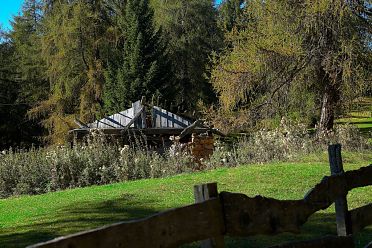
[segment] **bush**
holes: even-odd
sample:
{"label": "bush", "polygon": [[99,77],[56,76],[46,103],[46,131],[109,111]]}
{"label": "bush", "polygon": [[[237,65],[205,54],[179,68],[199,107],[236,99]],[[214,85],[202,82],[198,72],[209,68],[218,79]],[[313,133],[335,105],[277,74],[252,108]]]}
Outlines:
{"label": "bush", "polygon": [[337,125],[334,131],[320,135],[312,134],[305,125],[297,123],[293,123],[283,118],[279,127],[269,131],[262,130],[243,137],[242,137],[230,147],[219,143],[216,144],[215,152],[207,163],[208,168],[214,168],[222,166],[236,166],[242,164],[262,163],[272,161],[287,161],[293,159],[297,159],[302,156],[312,153],[326,151],[329,144],[341,143],[344,151],[358,151],[372,149],[371,145],[368,141],[354,126],[346,125]]}
{"label": "bush", "polygon": [[112,183],[116,182],[146,178],[151,178],[162,177],[192,171],[194,166],[192,159],[189,155],[183,154],[172,154],[168,151],[164,154],[160,155],[159,153],[139,147],[121,147],[117,144],[110,143],[100,138],[95,137],[84,144],[80,145],[76,145],[72,148],[64,146],[49,148],[43,148],[37,149],[33,148],[29,150],[5,151],[0,156],[0,199],[14,195],[29,194],[38,194],[71,188]]}
{"label": "bush", "polygon": [[370,149],[371,145],[359,134],[357,129],[350,126],[338,126],[334,132],[320,135],[311,135],[304,125],[291,123],[282,119],[280,127],[270,131],[262,130],[243,137],[231,145],[216,141],[215,152],[208,161],[202,161],[203,166],[195,163],[192,157],[181,149],[171,149],[162,154],[146,149],[146,142],[138,138],[133,147],[126,146],[122,147],[112,142],[108,142],[96,133],[84,144],[76,145],[72,148],[65,146],[25,150],[12,150],[4,151],[0,156],[0,198],[24,194],[38,194],[70,188],[104,184],[146,178],[158,178],[201,169],[210,169],[225,166],[235,166],[243,164],[260,163],[272,161],[285,161],[314,152],[326,150],[329,143],[341,143],[344,150],[353,150]]}

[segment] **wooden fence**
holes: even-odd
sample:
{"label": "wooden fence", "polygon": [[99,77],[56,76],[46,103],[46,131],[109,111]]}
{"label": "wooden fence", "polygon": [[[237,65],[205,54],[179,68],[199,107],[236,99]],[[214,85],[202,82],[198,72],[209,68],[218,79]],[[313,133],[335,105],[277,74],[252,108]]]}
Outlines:
{"label": "wooden fence", "polygon": [[372,204],[348,211],[346,196],[349,191],[355,188],[372,185],[372,165],[366,166],[356,170],[344,172],[342,165],[340,145],[331,145],[329,149],[329,155],[331,171],[331,176],[326,176],[300,200],[280,200],[258,196],[252,198],[240,193],[218,192],[216,183],[198,185],[194,187],[195,204],[165,211],[143,219],[117,223],[112,225],[59,238],[51,241],[30,246],[34,248],[78,248],[118,247],[143,248],[148,247],[155,248],[176,247],[190,242],[202,240],[201,246],[205,248],[209,247],[224,248],[224,236],[237,237],[262,234],[273,235],[285,232],[299,233],[301,227],[311,215],[320,210],[326,209],[335,201],[337,230],[338,236],[322,237],[318,239],[275,246],[277,248],[335,247],[339,248],[354,247],[352,235],[367,226],[372,224]]}

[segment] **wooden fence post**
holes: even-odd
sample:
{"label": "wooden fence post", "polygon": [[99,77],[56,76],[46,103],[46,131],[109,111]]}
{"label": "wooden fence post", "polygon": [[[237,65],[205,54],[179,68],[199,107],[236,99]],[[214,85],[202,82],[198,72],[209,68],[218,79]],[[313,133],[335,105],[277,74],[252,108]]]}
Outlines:
{"label": "wooden fence post", "polygon": [[[199,203],[208,200],[212,198],[217,198],[218,196],[217,183],[209,183],[207,184],[195,185],[194,188],[194,193],[195,203]],[[224,248],[224,238],[223,236],[219,236],[211,239],[201,241],[201,248]]]}
{"label": "wooden fence post", "polygon": [[[335,200],[335,208],[336,216],[337,232],[338,236],[347,236],[352,234],[351,218],[348,209],[347,202],[347,198],[345,194],[344,196],[340,197]],[[330,165],[331,175],[337,174],[344,173],[341,154],[341,146],[342,145],[338,144],[328,146],[329,161]]]}

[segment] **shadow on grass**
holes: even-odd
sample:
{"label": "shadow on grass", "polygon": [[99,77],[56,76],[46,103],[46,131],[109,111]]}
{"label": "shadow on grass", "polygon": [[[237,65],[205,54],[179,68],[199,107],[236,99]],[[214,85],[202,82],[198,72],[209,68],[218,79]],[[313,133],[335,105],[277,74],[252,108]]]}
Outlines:
{"label": "shadow on grass", "polygon": [[82,231],[96,228],[113,223],[136,218],[141,218],[155,213],[156,209],[150,209],[141,206],[152,205],[152,200],[138,202],[133,195],[126,194],[119,198],[101,202],[82,202],[77,205],[71,205],[57,210],[53,216],[38,216],[36,223],[20,225],[16,228],[3,228],[0,232],[0,248],[23,247],[33,244],[46,241],[57,237]]}
{"label": "shadow on grass", "polygon": [[[26,225],[19,227],[22,231],[18,233],[16,229],[0,230],[0,247],[8,248],[13,247],[24,247],[28,245],[49,240],[59,236],[78,232],[125,220],[136,218],[141,218],[153,214],[156,210],[142,207],[140,206],[152,205],[153,201],[137,201],[134,195],[125,194],[120,198],[97,203],[93,202],[83,202],[78,205],[71,205],[67,207],[59,209],[54,216],[37,217],[41,220],[37,223]],[[288,242],[306,240],[317,238],[327,235],[336,235],[335,214],[321,212],[313,215],[309,220],[302,228],[300,234],[294,234],[288,233],[272,236],[261,235],[242,238],[237,238],[225,237],[226,247],[247,247],[251,248],[266,247]],[[372,240],[372,231],[371,227],[355,236],[356,247],[363,247]],[[183,246],[184,248],[199,247],[198,242]]]}
{"label": "shadow on grass", "polygon": [[[305,225],[301,229],[301,233],[297,234],[288,233],[284,233],[276,235],[271,236],[267,235],[259,235],[247,237],[225,237],[225,244],[226,248],[233,248],[237,247],[242,248],[257,248],[268,247],[289,242],[302,241],[320,238],[327,235],[337,235],[336,229],[335,214],[328,213],[324,213],[320,212],[313,215]],[[357,248],[361,248],[368,244],[372,239],[372,229],[371,227],[359,233],[354,236],[354,240]],[[195,243],[182,246],[184,248],[193,248],[200,247],[200,243],[196,242]]]}

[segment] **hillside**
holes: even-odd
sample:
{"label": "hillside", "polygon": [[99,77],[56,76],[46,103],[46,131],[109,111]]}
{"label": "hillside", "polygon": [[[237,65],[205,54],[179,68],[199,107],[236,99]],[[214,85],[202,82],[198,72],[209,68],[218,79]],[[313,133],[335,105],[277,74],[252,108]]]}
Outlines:
{"label": "hillside", "polygon": [[[70,233],[93,228],[123,220],[142,217],[163,210],[193,203],[192,185],[208,182],[217,182],[220,191],[242,192],[250,196],[259,194],[280,199],[296,199],[300,198],[325,175],[329,175],[329,169],[325,153],[304,158],[300,162],[242,166],[235,168],[223,168],[211,171],[187,174],[161,179],[153,179],[76,189],[35,196],[25,196],[0,200],[0,239],[1,247],[20,247]],[[282,242],[291,239],[305,239],[326,234],[336,234],[334,209],[332,205],[330,208],[315,215],[303,228],[303,234],[297,236],[286,234],[268,238],[263,236],[238,239],[227,239],[227,247],[260,247]],[[344,153],[345,170],[352,170],[369,164],[372,160],[372,154],[364,154]],[[372,198],[372,192],[369,187],[354,190],[348,195],[350,209],[367,204]],[[370,227],[356,237],[359,248],[372,238],[372,228]]]}

